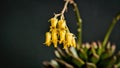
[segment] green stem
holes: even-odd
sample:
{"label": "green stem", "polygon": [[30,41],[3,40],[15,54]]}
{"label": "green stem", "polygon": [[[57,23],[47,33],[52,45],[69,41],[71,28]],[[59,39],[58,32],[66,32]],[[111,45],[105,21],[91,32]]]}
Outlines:
{"label": "green stem", "polygon": [[109,38],[112,31],[115,26],[115,25],[118,21],[119,19],[120,21],[120,14],[118,14],[113,20],[106,34],[102,45],[103,45],[104,48],[106,44],[107,43]]}
{"label": "green stem", "polygon": [[72,2],[72,6],[73,5],[76,16],[77,20],[78,30],[77,28],[78,33],[77,37],[78,37],[77,41],[78,47],[77,45],[78,50],[82,44],[82,19],[81,19],[79,10],[77,4],[74,2]]}

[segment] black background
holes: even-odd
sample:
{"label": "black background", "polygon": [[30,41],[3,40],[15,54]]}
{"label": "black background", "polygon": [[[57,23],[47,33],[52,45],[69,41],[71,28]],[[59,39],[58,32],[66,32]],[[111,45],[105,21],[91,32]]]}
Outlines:
{"label": "black background", "polygon": [[[54,58],[54,52],[53,54],[54,48],[52,47],[47,47],[44,45],[43,45],[45,38],[45,32],[49,30],[49,24],[48,20],[52,17],[54,13],[59,13],[62,9],[64,2],[63,0],[5,0],[1,2],[1,11],[3,12],[0,13],[2,17],[1,16],[0,29],[0,46],[1,50],[0,59],[1,64],[0,68],[42,68],[42,62],[45,60],[49,60],[53,58]],[[87,42],[98,41],[98,40],[102,41],[109,26],[112,21],[112,20],[116,13],[120,12],[120,0],[74,0],[77,2],[81,15],[83,22],[83,43]],[[75,15],[71,6],[69,4],[68,12],[64,14],[67,21],[67,24],[70,29],[71,32],[76,34],[76,20]],[[117,51],[120,50],[120,20],[119,22],[114,29],[110,37],[109,41],[116,44],[117,46]]]}

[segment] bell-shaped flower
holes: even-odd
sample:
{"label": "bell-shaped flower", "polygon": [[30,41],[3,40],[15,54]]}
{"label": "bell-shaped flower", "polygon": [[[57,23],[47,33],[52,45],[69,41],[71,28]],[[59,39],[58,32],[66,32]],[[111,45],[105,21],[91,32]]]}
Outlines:
{"label": "bell-shaped flower", "polygon": [[62,19],[58,21],[58,28],[64,30],[66,27],[66,21],[63,19]]}
{"label": "bell-shaped flower", "polygon": [[76,44],[75,37],[72,37],[72,46],[76,48]]}
{"label": "bell-shaped flower", "polygon": [[73,35],[72,37],[73,34],[68,32],[67,32],[66,35],[66,44],[68,47],[72,46]]}
{"label": "bell-shaped flower", "polygon": [[52,36],[51,34],[52,38],[52,42],[55,48],[56,47],[57,47],[58,38],[57,35],[57,29],[52,30],[52,34],[51,32]]}
{"label": "bell-shaped flower", "polygon": [[65,41],[65,37],[66,31],[64,30],[59,30],[60,40],[59,42],[60,44],[64,42]]}
{"label": "bell-shaped flower", "polygon": [[51,28],[56,28],[58,21],[59,20],[55,17],[54,17],[50,19],[51,24]]}
{"label": "bell-shaped flower", "polygon": [[50,32],[46,32],[46,40],[44,44],[47,44],[45,45],[50,46],[51,42],[51,33]]}

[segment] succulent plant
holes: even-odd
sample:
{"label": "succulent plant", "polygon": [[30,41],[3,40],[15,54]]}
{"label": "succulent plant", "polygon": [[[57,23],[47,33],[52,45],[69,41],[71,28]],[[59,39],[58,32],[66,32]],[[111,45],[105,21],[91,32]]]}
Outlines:
{"label": "succulent plant", "polygon": [[[43,64],[45,68],[120,68],[120,51],[117,52],[119,53],[115,53],[116,49],[116,45],[109,42],[108,41],[110,35],[114,27],[118,20],[120,20],[120,14],[117,14],[113,19],[112,23],[109,28],[107,32],[103,41],[101,42],[102,41],[87,43],[82,43],[82,22],[79,11],[77,5],[74,1],[75,0],[66,0],[66,2],[63,9],[61,13],[57,14],[55,14],[55,16],[49,20],[51,23],[50,29],[49,32],[46,32],[46,40],[44,44],[47,44],[45,45],[49,46],[53,44],[55,48],[55,50],[54,52],[56,56],[56,58],[55,58],[50,61],[44,61]],[[69,28],[67,26],[66,21],[64,15],[65,9],[66,11],[67,6],[69,3],[72,4],[75,10],[77,21],[78,27],[77,31],[78,29],[77,42],[74,35],[74,34],[70,32]],[[63,48],[56,46],[59,44],[63,45]]]}
{"label": "succulent plant", "polygon": [[[64,50],[60,48],[57,48],[55,51],[56,58],[51,60],[50,62],[48,61],[44,61],[43,63],[45,67],[46,68],[120,68],[120,51],[116,54],[114,54],[116,46],[115,45],[111,45],[110,41],[109,43],[107,43],[106,47],[102,47],[102,43],[100,42],[91,42],[93,43],[88,43],[82,44],[81,48],[79,49],[77,49],[73,47],[68,48]],[[104,51],[101,50],[104,49]]]}

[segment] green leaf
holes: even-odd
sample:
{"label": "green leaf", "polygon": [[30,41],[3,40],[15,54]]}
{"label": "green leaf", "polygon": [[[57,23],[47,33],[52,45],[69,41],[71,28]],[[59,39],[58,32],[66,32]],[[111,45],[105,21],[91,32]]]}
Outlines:
{"label": "green leaf", "polygon": [[85,52],[81,47],[79,51],[78,50],[79,57],[86,61],[87,61],[88,57],[86,52],[85,54]]}
{"label": "green leaf", "polygon": [[80,68],[81,66],[85,64],[85,62],[81,59],[77,57],[72,56],[72,58],[73,64],[74,64]]}
{"label": "green leaf", "polygon": [[95,49],[94,46],[91,46],[92,55],[90,61],[94,63],[97,63],[99,60],[100,56],[97,54]]}

